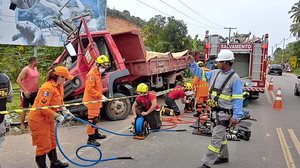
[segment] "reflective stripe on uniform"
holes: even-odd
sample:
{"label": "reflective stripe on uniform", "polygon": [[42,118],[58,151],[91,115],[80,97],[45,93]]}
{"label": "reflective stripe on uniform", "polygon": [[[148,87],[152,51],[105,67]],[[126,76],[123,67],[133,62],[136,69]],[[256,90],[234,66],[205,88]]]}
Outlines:
{"label": "reflective stripe on uniform", "polygon": [[228,143],[227,139],[226,141],[225,139],[223,142],[222,140],[222,145],[227,145]]}
{"label": "reflective stripe on uniform", "polygon": [[219,153],[220,151],[220,149],[210,144],[209,143],[208,149],[213,152],[215,153]]}
{"label": "reflective stripe on uniform", "polygon": [[[223,99],[227,101],[231,101],[232,100],[232,96],[227,95],[223,94],[220,94],[219,98]],[[211,95],[213,96],[217,96],[217,92],[216,91],[212,91]]]}
{"label": "reflective stripe on uniform", "polygon": [[243,99],[243,94],[233,94],[232,97],[232,99]]}
{"label": "reflective stripe on uniform", "polygon": [[205,73],[206,73],[202,68],[202,81],[205,81],[206,83],[206,78]]}

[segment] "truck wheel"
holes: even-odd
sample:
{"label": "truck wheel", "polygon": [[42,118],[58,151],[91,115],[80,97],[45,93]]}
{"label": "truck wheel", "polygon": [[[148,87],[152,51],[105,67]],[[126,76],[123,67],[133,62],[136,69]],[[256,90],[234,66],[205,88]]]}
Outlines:
{"label": "truck wheel", "polygon": [[[129,99],[121,99],[123,100],[118,100],[107,102],[106,106],[105,107],[106,114],[109,119],[114,121],[118,120],[122,120],[126,118],[129,114],[131,110],[131,104]],[[115,93],[113,97],[116,98],[121,97],[125,97],[127,96],[121,93]]]}
{"label": "truck wheel", "polygon": [[296,96],[300,96],[300,93],[297,88],[297,84],[295,84],[294,89],[294,95]]}
{"label": "truck wheel", "polygon": [[243,107],[247,107],[248,106],[250,101],[249,98],[247,98],[243,100]]}

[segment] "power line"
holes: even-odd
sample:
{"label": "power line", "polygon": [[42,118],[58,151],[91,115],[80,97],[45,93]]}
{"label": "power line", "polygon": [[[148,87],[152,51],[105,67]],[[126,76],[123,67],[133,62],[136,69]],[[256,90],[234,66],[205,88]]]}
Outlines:
{"label": "power line", "polygon": [[139,2],[147,6],[156,11],[158,11],[158,12],[168,16],[171,17],[171,15],[170,15],[155,8],[139,0],[136,0]]}
{"label": "power line", "polygon": [[194,21],[206,26],[211,27],[211,26],[199,21],[184,13],[174,7],[162,0],[160,0],[160,1],[171,8],[185,16],[193,20],[194,20]]}
{"label": "power line", "polygon": [[219,27],[223,27],[222,28],[225,26],[222,26],[210,20],[199,13],[190,7],[186,4],[180,0],[177,0],[184,5],[186,7],[201,17],[207,21]]}
{"label": "power line", "polygon": [[[140,3],[141,3],[146,6],[156,11],[158,11],[158,12],[168,16],[169,17],[173,16],[169,14],[161,11],[158,9],[154,7],[139,0],[136,0]],[[186,23],[197,28],[206,29],[224,29],[222,28],[218,28],[206,27],[200,26],[202,25],[192,24],[190,23],[185,21],[185,23]]]}

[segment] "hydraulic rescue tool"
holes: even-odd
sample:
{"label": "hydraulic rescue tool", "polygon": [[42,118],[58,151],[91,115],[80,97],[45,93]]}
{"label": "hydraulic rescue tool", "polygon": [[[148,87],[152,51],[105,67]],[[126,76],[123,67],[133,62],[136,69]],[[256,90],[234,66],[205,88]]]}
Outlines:
{"label": "hydraulic rescue tool", "polygon": [[[251,132],[250,128],[252,124],[251,122],[243,121],[241,121],[242,120],[247,120],[258,121],[252,117],[251,116],[249,113],[249,111],[243,110],[244,114],[243,118],[240,121],[238,125],[235,127],[230,127],[227,129],[227,133],[226,136],[228,140],[232,140],[236,141],[243,140],[247,141],[249,140],[251,136]],[[194,125],[189,126],[193,128],[194,128],[193,133],[193,134],[198,135],[211,135],[213,127],[214,127],[215,123],[215,121],[211,120],[211,114],[209,111],[205,110],[204,110],[202,114],[199,116]]]}

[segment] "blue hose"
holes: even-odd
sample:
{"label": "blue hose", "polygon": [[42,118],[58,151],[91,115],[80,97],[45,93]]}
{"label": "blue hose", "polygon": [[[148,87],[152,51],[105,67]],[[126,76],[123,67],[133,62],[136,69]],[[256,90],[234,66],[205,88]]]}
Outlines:
{"label": "blue hose", "polygon": [[[79,147],[76,151],[76,157],[81,160],[87,162],[91,162],[91,164],[81,164],[76,162],[72,160],[68,157],[66,155],[63,151],[58,139],[58,129],[59,125],[57,122],[55,130],[56,140],[56,141],[58,148],[62,154],[68,161],[77,166],[82,167],[90,167],[95,165],[101,162],[108,161],[123,159],[135,159],[132,157],[116,157],[106,158],[102,158],[102,154],[101,149],[93,145],[83,145]],[[87,147],[96,149],[99,154],[99,158],[94,160],[92,159],[82,158],[84,157],[79,156],[78,152],[83,148],[87,148]],[[111,131],[107,130],[108,129],[101,128],[86,121],[76,117],[73,118],[75,119],[86,124],[93,126],[93,127],[109,133],[121,136],[133,136],[133,134],[124,134]]]}
{"label": "blue hose", "polygon": [[141,116],[137,118],[136,121],[135,125],[136,133],[143,133],[144,118],[145,117]]}
{"label": "blue hose", "polygon": [[[56,141],[58,148],[62,154],[68,161],[77,166],[82,167],[90,167],[95,165],[101,162],[108,161],[116,160],[121,159],[135,159],[132,157],[116,157],[106,158],[102,158],[102,154],[101,149],[93,145],[83,145],[79,147],[76,151],[76,157],[81,160],[87,162],[91,162],[91,164],[82,164],[75,162],[68,157],[66,155],[63,151],[61,146],[58,140],[58,129],[59,125],[57,122],[55,130],[56,140]],[[99,154],[99,158],[94,160],[92,159],[82,158],[84,157],[79,156],[78,152],[83,148],[87,148],[87,147],[96,149]],[[135,136],[132,134],[124,134],[111,131],[97,126],[92,124],[87,121],[84,120],[77,117],[74,117],[74,119],[88,125],[90,125],[95,128],[113,134],[121,136]],[[135,125],[137,134],[138,133],[143,133],[144,119],[144,117],[139,117],[136,119],[136,123]],[[157,132],[162,131],[171,132],[186,131],[186,129],[178,130],[165,130],[157,129],[153,129],[150,131]]]}
{"label": "blue hose", "polygon": [[[143,133],[144,129],[143,131],[144,127],[143,129],[144,125],[144,117],[142,116],[138,116],[140,117],[137,117],[135,126],[136,132],[137,133]],[[150,131],[155,132],[175,132],[188,131],[185,129],[169,130],[165,129],[150,129]]]}
{"label": "blue hose", "polygon": [[106,132],[117,135],[122,136],[133,136],[133,134],[124,134],[111,131],[97,126],[92,124],[89,122],[84,120],[77,117],[74,117],[74,119],[88,125],[90,125],[95,128],[98,129],[99,129]]}

